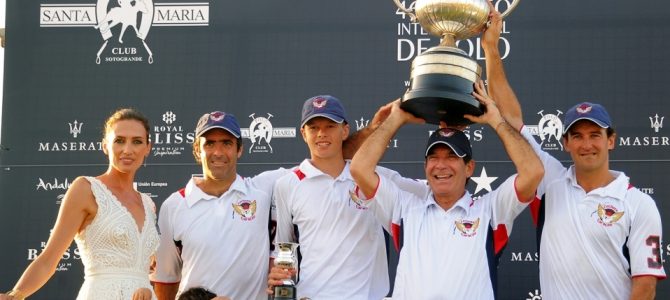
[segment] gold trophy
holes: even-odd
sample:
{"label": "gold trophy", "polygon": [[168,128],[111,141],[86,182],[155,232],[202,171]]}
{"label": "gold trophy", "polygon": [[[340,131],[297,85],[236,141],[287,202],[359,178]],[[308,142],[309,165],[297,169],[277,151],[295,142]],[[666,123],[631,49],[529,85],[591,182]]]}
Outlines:
{"label": "gold trophy", "polygon": [[[401,107],[405,110],[424,119],[429,123],[438,124],[442,119],[450,125],[467,125],[472,123],[463,117],[464,114],[477,115],[483,114],[480,104],[472,95],[474,83],[480,79],[481,69],[477,62],[468,56],[466,52],[456,47],[456,41],[470,38],[478,35],[486,28],[490,10],[486,0],[416,0],[414,9],[408,9],[398,0],[393,0],[399,9],[410,16],[412,22],[417,22],[429,33],[442,39],[440,45],[431,48],[414,58],[411,69],[410,88],[403,94]],[[518,4],[521,0],[514,0],[501,17],[507,16]]]}

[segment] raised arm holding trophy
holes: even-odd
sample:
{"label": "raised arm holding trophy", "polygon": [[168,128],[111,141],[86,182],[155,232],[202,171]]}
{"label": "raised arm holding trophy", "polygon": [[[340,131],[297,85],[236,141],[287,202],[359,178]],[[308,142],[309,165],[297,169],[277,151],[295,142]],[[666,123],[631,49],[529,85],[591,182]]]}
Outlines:
{"label": "raised arm holding trophy", "polygon": [[[413,60],[411,70],[410,87],[402,97],[402,108],[429,123],[437,124],[441,121],[445,121],[452,126],[467,125],[472,122],[462,117],[466,114],[480,116],[483,112],[478,101],[472,96],[473,84],[479,80],[481,73],[481,67],[462,50],[456,46],[456,41],[470,38],[479,34],[486,28],[490,10],[488,0],[417,0],[413,9],[406,8],[397,0],[393,0],[399,9],[410,16],[413,22],[419,22],[423,29],[431,34],[442,38],[440,45],[431,48],[419,55]],[[521,0],[513,0],[501,17],[507,16],[518,4]]]}

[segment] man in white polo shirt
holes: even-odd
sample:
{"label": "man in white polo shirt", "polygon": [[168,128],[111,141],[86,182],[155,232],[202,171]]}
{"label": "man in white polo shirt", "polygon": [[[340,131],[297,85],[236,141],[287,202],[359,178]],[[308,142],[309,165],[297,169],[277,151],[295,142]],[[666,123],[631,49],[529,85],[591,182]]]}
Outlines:
{"label": "man in white polo shirt", "polygon": [[375,168],[386,150],[388,142],[402,125],[415,119],[412,115],[402,110],[398,100],[394,105],[390,116],[363,144],[352,160],[351,173],[359,188],[359,198],[373,212],[401,247],[393,295],[393,299],[494,299],[496,290],[496,272],[498,258],[506,244],[515,218],[534,198],[536,188],[543,175],[541,162],[528,143],[503,120],[491,99],[486,96],[483,83],[479,82],[475,86],[474,96],[485,106],[486,113],[478,117],[465,115],[471,121],[490,125],[499,136],[518,173],[510,177],[494,191],[479,198],[474,198],[465,188],[467,180],[473,173],[475,166],[469,141],[461,130],[450,128],[440,128],[430,136],[425,151],[425,175],[431,192],[422,198],[403,191]]}
{"label": "man in white polo shirt", "polygon": [[[381,299],[388,293],[389,285],[385,244],[382,226],[366,207],[360,205],[354,195],[355,185],[349,171],[349,163],[343,157],[342,142],[348,136],[349,128],[343,106],[337,98],[325,95],[310,98],[303,104],[301,133],[310,151],[310,158],[303,161],[298,168],[278,180],[273,195],[277,209],[277,242],[300,242],[299,280],[296,287],[299,298],[306,297],[313,299]],[[290,273],[274,266],[268,282],[270,286],[281,284],[281,279],[289,277]],[[425,193],[425,184],[412,180],[406,180],[405,184],[399,183],[405,188],[421,193]],[[390,178],[400,178],[396,173],[386,169]]]}
{"label": "man in white polo shirt", "polygon": [[220,296],[226,296],[232,299],[266,299],[265,286],[267,276],[270,247],[268,224],[271,219],[271,195],[274,181],[290,170],[282,169],[265,172],[251,178],[243,178],[237,174],[237,161],[242,153],[242,142],[239,124],[233,115],[218,111],[202,115],[196,127],[193,153],[197,161],[202,165],[203,177],[192,178],[182,190],[174,193],[162,204],[158,221],[161,237],[157,258],[156,271],[151,276],[158,299],[175,299],[176,295],[192,287],[204,287]]}
{"label": "man in white polo shirt", "polygon": [[[237,174],[237,160],[242,154],[242,141],[240,127],[233,115],[216,111],[202,115],[196,127],[193,153],[196,160],[202,165],[203,177],[192,178],[183,189],[172,194],[161,206],[158,223],[161,233],[161,239],[158,251],[156,272],[151,276],[158,299],[174,299],[176,295],[192,287],[204,287],[222,296],[227,296],[233,299],[266,299],[267,274],[270,248],[269,227],[275,222],[274,210],[271,210],[271,195],[274,184],[278,178],[290,172],[287,168],[264,172],[251,178],[243,178]],[[389,106],[382,106],[366,128],[347,137],[343,151],[351,156],[366,137],[381,123],[388,113]]]}
{"label": "man in white polo shirt", "polygon": [[[609,114],[602,105],[586,102],[575,105],[566,112],[562,139],[563,145],[572,158],[573,165],[566,169],[560,161],[543,151],[527,128],[523,126],[521,107],[506,78],[498,48],[498,36],[483,40],[490,90],[504,116],[531,144],[541,159],[545,169],[545,176],[538,189],[538,201],[531,206],[531,210],[538,224],[541,293],[544,299],[654,299],[657,280],[666,277],[662,262],[662,229],[660,216],[653,199],[631,185],[629,178],[622,172],[609,170],[609,153],[615,146],[616,137]],[[498,17],[491,25],[500,28],[502,22]]]}

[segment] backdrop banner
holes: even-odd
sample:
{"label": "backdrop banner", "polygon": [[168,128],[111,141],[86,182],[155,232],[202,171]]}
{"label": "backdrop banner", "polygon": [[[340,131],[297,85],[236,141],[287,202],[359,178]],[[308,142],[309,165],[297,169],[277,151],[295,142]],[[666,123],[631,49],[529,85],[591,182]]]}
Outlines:
{"label": "backdrop banner", "polygon": [[[191,176],[201,172],[192,155],[195,124],[203,113],[219,109],[235,115],[243,128],[244,148],[237,172],[248,177],[267,170],[298,165],[309,153],[299,131],[302,102],[313,95],[332,94],[344,102],[353,131],[366,126],[380,106],[402,96],[409,85],[411,60],[439,42],[396,8],[392,0],[339,1],[103,0],[7,0],[7,6],[3,117],[0,157],[0,240],[0,290],[10,290],[27,265],[42,251],[51,231],[64,193],[77,176],[102,174],[108,163],[101,149],[102,125],[108,114],[120,107],[136,107],[150,118],[153,148],[146,164],[136,175],[137,189],[150,195],[158,207],[173,192],[183,187]],[[570,158],[552,127],[561,126],[567,108],[580,101],[604,103],[612,117],[618,134],[610,168],[626,172],[634,185],[654,198],[664,220],[664,231],[670,234],[670,206],[664,203],[670,196],[670,129],[664,127],[664,118],[670,115],[668,92],[670,61],[670,28],[662,0],[622,1],[523,1],[505,21],[500,47],[508,76],[523,106],[525,120],[543,148],[568,165]],[[528,209],[516,221],[510,241],[500,259],[498,293],[499,299],[541,299],[535,229]],[[515,171],[493,129],[475,124],[466,128],[477,164],[468,189],[478,197],[495,188]],[[390,142],[382,164],[412,178],[424,178],[422,150],[434,125],[407,125]],[[83,280],[83,268],[74,242],[64,255],[54,276],[32,299],[74,299]],[[478,37],[458,42],[458,46],[484,66],[483,52]],[[670,284],[665,280],[658,283],[657,299],[670,299]],[[390,247],[391,279],[395,276],[397,253]],[[496,6],[503,11],[511,0],[495,0]],[[662,259],[670,257],[670,245],[663,244]],[[415,5],[411,0],[401,2],[408,7]]]}

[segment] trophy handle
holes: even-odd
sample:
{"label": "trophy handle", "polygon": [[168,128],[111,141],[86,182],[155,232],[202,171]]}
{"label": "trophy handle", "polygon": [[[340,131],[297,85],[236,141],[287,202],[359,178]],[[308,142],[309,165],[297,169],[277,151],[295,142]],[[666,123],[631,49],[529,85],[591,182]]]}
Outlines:
{"label": "trophy handle", "polygon": [[[409,15],[412,23],[417,21],[416,14],[415,14],[413,9],[409,9],[404,6],[399,0],[393,0],[396,6],[403,12]],[[517,0],[513,2],[517,2],[519,0]]]}
{"label": "trophy handle", "polygon": [[[506,11],[502,14],[501,13],[501,18],[503,18],[503,19],[509,15],[517,6],[519,4],[520,0],[512,0],[512,3],[510,3]],[[509,3],[509,1],[505,0],[506,3]],[[500,2],[495,2],[498,3]],[[398,0],[394,0],[396,1]]]}

